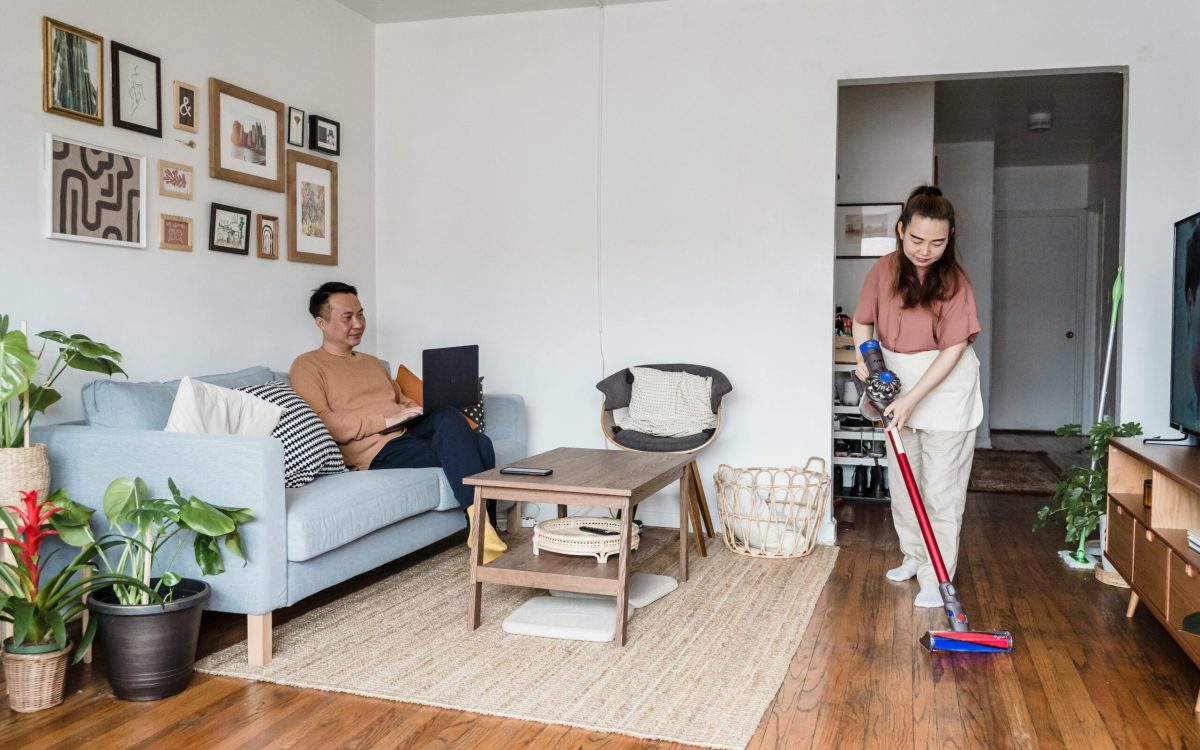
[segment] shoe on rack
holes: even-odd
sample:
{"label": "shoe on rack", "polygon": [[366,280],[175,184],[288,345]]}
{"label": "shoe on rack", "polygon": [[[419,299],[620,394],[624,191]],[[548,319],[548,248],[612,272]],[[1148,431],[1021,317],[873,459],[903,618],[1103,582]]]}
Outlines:
{"label": "shoe on rack", "polygon": [[915,577],[917,572],[916,568],[907,563],[903,563],[897,567],[889,570],[885,574],[886,578],[895,582],[903,582],[911,579]]}
{"label": "shoe on rack", "polygon": [[930,589],[922,588],[914,600],[914,606],[921,608],[941,608],[945,606],[940,591],[936,588]]}
{"label": "shoe on rack", "polygon": [[880,458],[886,457],[886,451],[885,442],[878,440],[872,441],[869,453],[870,456]]}
{"label": "shoe on rack", "polygon": [[845,457],[849,455],[849,442],[839,439],[834,441],[834,457]]}
{"label": "shoe on rack", "polygon": [[[850,441],[850,446],[849,457],[857,458],[861,458],[865,457],[865,454],[861,439],[854,441]],[[856,467],[859,468],[866,468],[864,467]]]}
{"label": "shoe on rack", "polygon": [[844,415],[839,419],[842,430],[857,431],[861,431],[872,428],[873,423],[861,416],[857,415]]}
{"label": "shoe on rack", "polygon": [[850,493],[856,497],[864,497],[866,493],[866,467],[862,466],[854,466],[853,484]]}
{"label": "shoe on rack", "polygon": [[881,498],[886,496],[882,486],[881,468],[877,466],[868,467],[868,481],[867,494],[871,496]]}

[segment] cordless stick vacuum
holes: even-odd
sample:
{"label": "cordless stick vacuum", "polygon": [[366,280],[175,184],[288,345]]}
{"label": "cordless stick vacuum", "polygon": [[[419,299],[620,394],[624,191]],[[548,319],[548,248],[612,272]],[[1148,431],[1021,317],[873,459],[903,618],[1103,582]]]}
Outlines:
{"label": "cordless stick vacuum", "polygon": [[928,651],[981,652],[1011,652],[1012,638],[1009,632],[983,632],[970,630],[966,614],[959,599],[954,585],[950,580],[898,430],[892,423],[891,416],[884,413],[889,404],[900,395],[901,384],[894,373],[886,368],[879,342],[872,338],[859,347],[870,375],[864,384],[855,374],[855,382],[866,395],[859,407],[866,418],[883,422],[914,511],[939,584],[939,589],[950,624],[950,631],[928,631],[919,641]]}

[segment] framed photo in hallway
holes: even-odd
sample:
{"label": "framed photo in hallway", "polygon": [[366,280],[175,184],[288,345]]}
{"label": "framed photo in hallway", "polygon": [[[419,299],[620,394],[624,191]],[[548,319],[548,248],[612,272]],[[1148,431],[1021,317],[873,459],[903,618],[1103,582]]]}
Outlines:
{"label": "framed photo in hallway", "polygon": [[287,200],[288,260],[328,265],[337,265],[338,257],[338,183],[337,162],[290,149],[287,153]]}
{"label": "framed photo in hallway", "polygon": [[99,36],[48,17],[43,17],[43,105],[44,111],[100,125],[104,124],[103,67],[104,63],[103,38]]}
{"label": "framed photo in hallway", "polygon": [[902,203],[888,204],[841,204],[836,207],[836,256],[840,258],[863,257],[880,257],[895,250],[895,228],[903,207]]}

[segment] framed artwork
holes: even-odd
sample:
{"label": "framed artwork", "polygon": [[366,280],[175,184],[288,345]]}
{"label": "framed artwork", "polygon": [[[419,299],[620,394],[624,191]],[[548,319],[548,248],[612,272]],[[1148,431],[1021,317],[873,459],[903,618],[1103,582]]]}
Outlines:
{"label": "framed artwork", "polygon": [[287,192],[288,260],[337,266],[338,253],[337,234],[338,229],[337,164],[332,161],[290,149],[287,153]]}
{"label": "framed artwork", "polygon": [[317,115],[309,115],[309,148],[321,152],[334,155],[340,154],[340,127],[339,123]]}
{"label": "framed artwork", "polygon": [[251,211],[217,203],[211,203],[209,249],[211,250],[243,255],[249,255],[250,236],[249,232]]}
{"label": "framed artwork", "polygon": [[198,89],[194,86],[175,80],[173,84],[173,125],[175,129],[191,132],[197,132],[198,110]]}
{"label": "framed artwork", "polygon": [[47,17],[43,17],[43,107],[45,111],[100,125],[104,124],[103,71],[103,37]]}
{"label": "framed artwork", "polygon": [[160,214],[159,231],[160,247],[164,249],[192,252],[192,232],[193,222],[191,218],[166,214]]}
{"label": "framed artwork", "polygon": [[144,197],[146,193],[146,157],[47,134],[46,236],[58,239],[141,248],[146,247],[146,223],[144,211]]}
{"label": "framed artwork", "polygon": [[116,41],[111,41],[111,54],[113,113],[113,125],[157,137],[161,137],[162,131],[160,58],[134,49]]}
{"label": "framed artwork", "polygon": [[282,103],[214,78],[209,78],[210,176],[221,179],[279,192],[284,192],[284,108]]}
{"label": "framed artwork", "polygon": [[288,131],[287,140],[290,145],[300,147],[304,147],[304,129],[305,115],[304,111],[294,107],[288,107]]}
{"label": "framed artwork", "polygon": [[903,207],[902,203],[888,204],[843,204],[837,206],[836,215],[837,248],[836,256],[841,258],[860,257],[879,257],[894,251],[896,247],[895,229]]}
{"label": "framed artwork", "polygon": [[278,217],[259,214],[257,218],[257,235],[258,239],[257,252],[257,258],[278,259],[278,244],[279,222]]}
{"label": "framed artwork", "polygon": [[191,200],[193,196],[193,169],[189,166],[164,160],[158,160],[158,194],[162,196],[171,197],[187,200]]}

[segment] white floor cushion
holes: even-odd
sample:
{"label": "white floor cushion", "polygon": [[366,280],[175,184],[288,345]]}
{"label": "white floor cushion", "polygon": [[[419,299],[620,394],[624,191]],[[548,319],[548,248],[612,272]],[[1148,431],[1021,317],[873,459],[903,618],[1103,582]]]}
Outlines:
{"label": "white floor cushion", "polygon": [[[636,609],[643,608],[673,591],[678,587],[678,582],[673,577],[639,572],[634,572],[631,577],[629,588],[629,604]],[[562,591],[550,590],[551,596],[557,597],[607,600],[615,606],[615,597],[604,595]]]}
{"label": "white floor cushion", "polygon": [[[503,622],[503,631],[512,634],[585,641],[606,642],[614,640],[616,629],[616,603],[611,600],[543,596],[529,599]],[[628,616],[633,614],[633,607],[628,607]]]}

